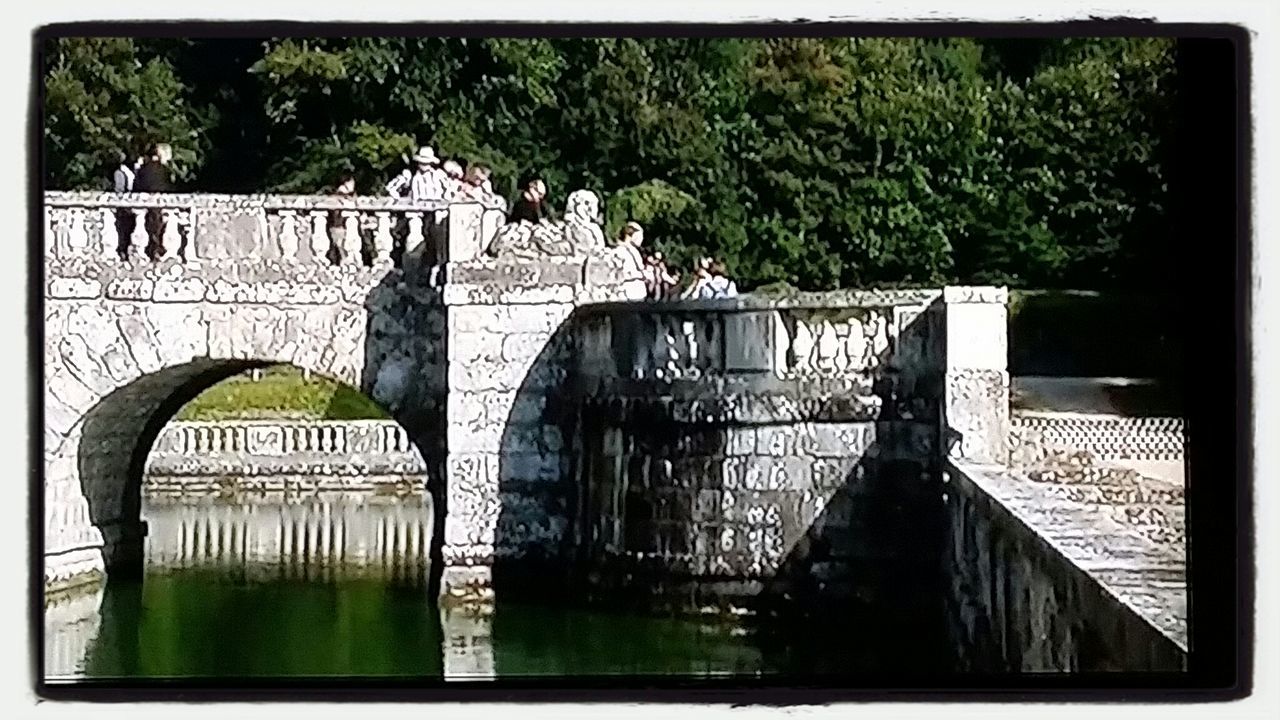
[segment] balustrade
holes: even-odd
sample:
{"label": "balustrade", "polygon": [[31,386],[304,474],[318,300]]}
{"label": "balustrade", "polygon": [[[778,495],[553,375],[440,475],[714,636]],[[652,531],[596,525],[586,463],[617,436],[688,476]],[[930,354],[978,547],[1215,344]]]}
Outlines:
{"label": "balustrade", "polygon": [[439,244],[447,227],[448,202],[414,203],[394,198],[278,195],[140,194],[49,192],[45,194],[46,249],[54,258],[115,258],[123,251],[136,258],[150,242],[163,248],[166,257],[178,257],[186,261],[232,259],[245,259],[357,266],[389,266],[400,263],[405,256],[419,257],[427,247],[429,238],[436,240],[435,256],[428,258],[428,266],[438,262]]}
{"label": "balustrade", "polygon": [[[873,373],[908,349],[917,355],[936,351],[936,337],[929,343],[927,322],[911,328],[939,293],[924,291],[908,293],[855,295],[836,304],[750,300],[609,304],[585,308],[577,331],[579,374],[591,379],[670,381],[734,375],[771,375],[781,379],[840,378]],[[898,343],[910,326],[913,336],[910,342]]]}

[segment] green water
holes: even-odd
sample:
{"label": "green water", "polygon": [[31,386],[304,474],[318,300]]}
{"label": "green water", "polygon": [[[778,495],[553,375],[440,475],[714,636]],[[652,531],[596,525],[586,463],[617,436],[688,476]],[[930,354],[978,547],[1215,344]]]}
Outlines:
{"label": "green water", "polygon": [[[102,627],[88,654],[83,672],[86,677],[251,677],[316,676],[434,677],[572,675],[623,673],[693,674],[753,673],[764,668],[759,652],[727,631],[708,632],[693,622],[534,606],[501,606],[490,621],[462,620],[463,628],[451,628],[451,619],[427,603],[421,590],[362,580],[323,583],[299,581],[241,582],[214,571],[190,571],[146,578],[145,582],[109,587],[103,599]],[[454,649],[441,642],[445,633],[455,634]]]}
{"label": "green water", "polygon": [[429,505],[423,498],[347,494],[301,497],[151,498],[143,512],[149,524],[146,573],[143,581],[109,583],[103,591],[46,604],[46,678],[57,682],[91,678],[363,677],[449,679],[585,675],[744,676],[793,672],[850,675],[894,668],[922,671],[941,656],[915,615],[893,618],[883,614],[859,618],[851,608],[784,630],[743,623],[611,612],[601,606],[513,604],[500,599],[489,616],[481,618],[443,611],[426,597],[426,546],[430,536]]}
{"label": "green water", "polygon": [[617,614],[595,609],[498,603],[487,619],[442,612],[427,596],[426,550],[430,535],[430,505],[422,496],[392,497],[350,493],[294,496],[148,498],[143,514],[149,524],[146,577],[141,582],[112,581],[100,594],[62,602],[59,610],[46,609],[46,676],[52,679],[342,676],[444,678],[655,673],[667,675],[751,674],[771,670],[762,653],[740,629],[690,620]]}

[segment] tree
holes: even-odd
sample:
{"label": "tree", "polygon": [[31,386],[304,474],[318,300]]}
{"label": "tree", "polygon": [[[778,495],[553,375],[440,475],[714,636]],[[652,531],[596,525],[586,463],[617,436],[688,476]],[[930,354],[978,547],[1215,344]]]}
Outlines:
{"label": "tree", "polygon": [[987,282],[1040,287],[1110,287],[1157,276],[1160,240],[1167,232],[1167,177],[1176,82],[1172,41],[1158,39],[1050,40],[854,38],[646,38],[560,39],[324,38],[254,40],[64,40],[53,43],[46,59],[46,179],[54,187],[87,187],[105,174],[100,166],[117,144],[170,139],[178,153],[178,173],[198,189],[310,193],[326,189],[343,169],[355,169],[362,192],[377,192],[418,144],[432,144],[441,155],[490,165],[497,190],[511,198],[521,177],[534,172],[546,179],[554,203],[579,186],[601,194],[610,236],[629,218],[644,223],[650,241],[680,265],[707,253],[723,257],[743,288],[776,283],[807,289],[954,282]]}
{"label": "tree", "polygon": [[173,172],[179,181],[195,178],[207,148],[201,123],[185,100],[186,87],[176,75],[170,62],[128,38],[66,38],[50,41],[45,50],[44,154],[46,187],[57,188],[100,189],[109,184],[111,171],[118,160],[117,153],[140,154],[152,142],[169,142],[174,148]]}

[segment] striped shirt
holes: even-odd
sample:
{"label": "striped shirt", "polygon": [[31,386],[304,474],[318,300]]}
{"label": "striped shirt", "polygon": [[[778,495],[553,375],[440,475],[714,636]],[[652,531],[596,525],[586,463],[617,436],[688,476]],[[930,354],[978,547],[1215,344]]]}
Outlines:
{"label": "striped shirt", "polygon": [[447,175],[438,168],[430,168],[425,171],[417,172],[404,171],[386,185],[387,192],[394,197],[407,197],[415,202],[445,199],[448,193]]}

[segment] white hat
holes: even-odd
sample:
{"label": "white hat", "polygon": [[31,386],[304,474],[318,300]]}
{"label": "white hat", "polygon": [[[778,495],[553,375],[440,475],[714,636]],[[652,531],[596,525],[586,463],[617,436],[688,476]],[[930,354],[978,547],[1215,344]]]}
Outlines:
{"label": "white hat", "polygon": [[432,147],[424,146],[418,150],[413,159],[416,164],[438,164],[439,160]]}

